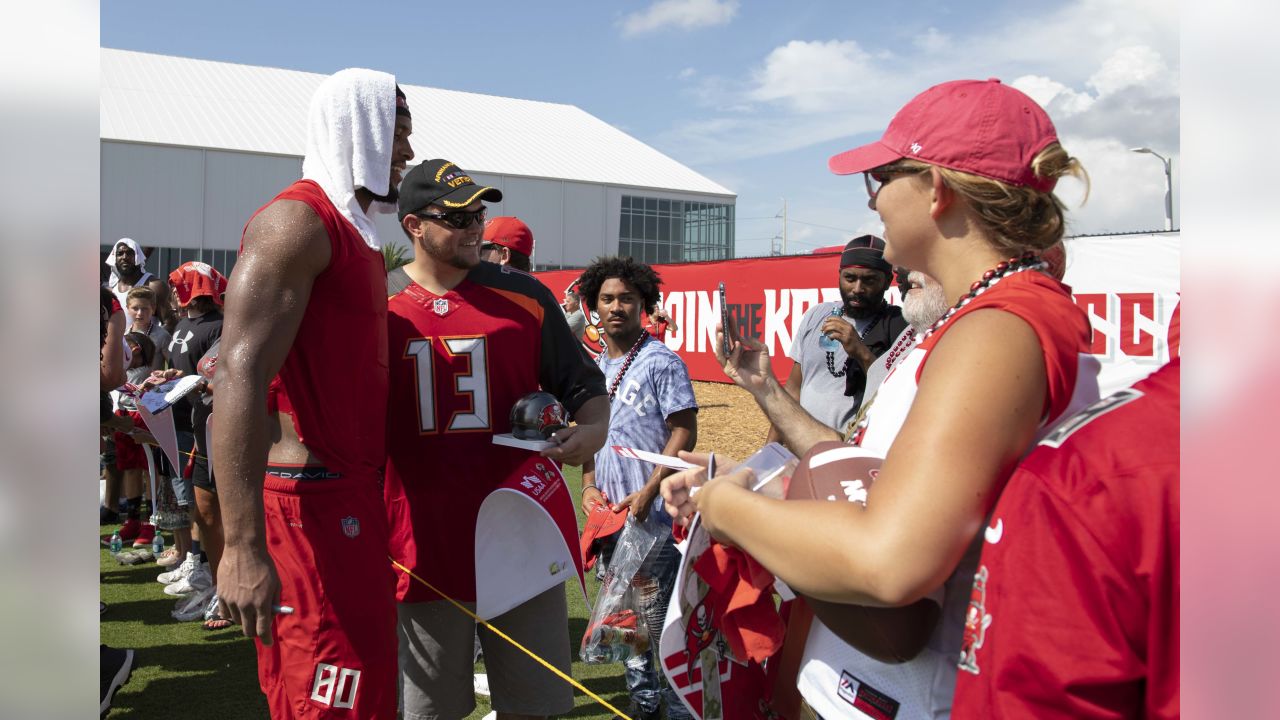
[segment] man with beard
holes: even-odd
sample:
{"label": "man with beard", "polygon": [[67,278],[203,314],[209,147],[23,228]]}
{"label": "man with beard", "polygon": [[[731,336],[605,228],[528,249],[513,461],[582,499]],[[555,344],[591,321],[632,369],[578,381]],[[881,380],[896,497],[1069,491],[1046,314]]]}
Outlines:
{"label": "man with beard", "polygon": [[213,437],[225,542],[216,584],[228,618],[257,640],[259,679],[274,718],[395,717],[397,705],[394,575],[387,561],[388,529],[379,493],[385,454],[387,371],[385,266],[371,212],[391,212],[402,172],[413,154],[408,140],[413,128],[407,101],[389,73],[349,68],[323,80],[311,101],[302,179],[287,188],[249,219],[226,298]]}
{"label": "man with beard", "polygon": [[[472,678],[476,623],[441,595],[475,609],[476,596],[475,553],[476,521],[482,502],[528,461],[530,451],[494,445],[492,435],[511,432],[509,410],[523,396],[540,388],[559,399],[578,425],[555,431],[556,446],[542,452],[543,457],[580,466],[605,443],[610,411],[602,375],[571,332],[553,295],[533,276],[480,259],[486,201],[501,201],[500,190],[476,185],[465,171],[445,159],[434,159],[417,166],[405,177],[399,202],[400,225],[415,247],[414,260],[403,268],[410,282],[387,302],[390,374],[385,501],[391,523],[391,556],[431,588],[402,573],[399,579],[399,636],[405,719],[462,719],[475,708]],[[495,710],[503,720],[563,715],[573,707],[572,688],[514,647],[483,628],[479,633]],[[493,619],[492,625],[566,673],[570,668],[567,608],[564,587],[556,584]]]}
{"label": "man with beard", "polygon": [[122,308],[127,308],[127,297],[130,290],[136,287],[148,287],[156,294],[155,310],[163,320],[168,316],[167,287],[163,281],[144,269],[146,256],[139,244],[130,238],[120,238],[107,258],[106,264],[110,270],[109,278],[103,285],[115,295]]}
{"label": "man with beard", "polygon": [[[885,352],[907,325],[899,308],[889,305],[884,299],[892,274],[892,267],[884,258],[884,241],[872,235],[864,235],[849,241],[840,257],[839,282],[841,301],[821,303],[809,309],[801,321],[788,354],[795,362],[785,386],[787,391],[812,416],[829,428],[841,429],[850,421],[863,401],[866,385],[866,372],[877,356]],[[776,425],[772,425],[768,438],[771,442],[785,435]]]}
{"label": "man with beard", "polygon": [[861,409],[865,409],[873,399],[876,391],[894,363],[909,352],[919,340],[919,335],[923,333],[949,309],[950,305],[940,284],[928,275],[917,271],[906,272],[902,269],[906,279],[906,289],[903,293],[902,316],[909,325],[892,341],[889,350],[879,356],[866,370],[866,382]]}

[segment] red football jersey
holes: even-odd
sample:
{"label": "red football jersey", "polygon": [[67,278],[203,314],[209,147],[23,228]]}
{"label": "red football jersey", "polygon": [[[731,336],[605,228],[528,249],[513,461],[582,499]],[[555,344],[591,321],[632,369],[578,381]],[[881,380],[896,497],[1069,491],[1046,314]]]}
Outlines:
{"label": "red football jersey", "polygon": [[1022,463],[1001,495],[990,520],[966,618],[953,718],[1175,718],[1179,716],[1179,396],[1180,362],[1177,358],[1151,376],[1094,404],[1058,427]]}
{"label": "red football jersey", "polygon": [[[390,390],[385,498],[388,507],[393,557],[457,601],[475,601],[474,549],[476,520],[481,503],[529,457],[530,451],[492,444],[492,434],[510,432],[509,410],[522,395],[541,389],[555,395],[572,415],[591,397],[605,394],[603,376],[568,329],[564,315],[548,290],[531,275],[482,262],[457,287],[439,297],[413,282],[389,300]],[[433,601],[441,599],[427,587],[401,574],[398,595],[403,602]]]}
{"label": "red football jersey", "polygon": [[269,389],[268,407],[292,414],[296,435],[329,469],[347,476],[376,479],[384,466],[387,381],[386,308],[386,274],[383,256],[368,246],[355,228],[334,207],[315,181],[301,180],[282,191],[268,205],[280,200],[302,201],[312,208],[325,224],[333,253],[328,267],[314,281],[304,315],[291,349]]}

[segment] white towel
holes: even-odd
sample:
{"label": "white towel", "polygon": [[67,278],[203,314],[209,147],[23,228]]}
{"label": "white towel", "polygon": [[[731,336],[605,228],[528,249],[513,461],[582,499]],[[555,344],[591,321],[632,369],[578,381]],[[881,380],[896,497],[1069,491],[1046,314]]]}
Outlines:
{"label": "white towel", "polygon": [[[312,98],[309,112],[306,148],[303,164],[303,178],[315,181],[340,213],[352,223],[372,249],[381,249],[374,222],[361,208],[355,197],[355,188],[363,187],[375,195],[386,195],[388,191],[394,133],[396,100],[394,75],[366,69],[344,69],[324,80]],[[373,201],[370,212],[390,213],[396,210],[395,204]]]}
{"label": "white towel", "polygon": [[141,247],[137,242],[129,238],[120,238],[113,246],[105,261],[110,270],[110,275],[108,281],[103,285],[114,292],[120,280],[115,267],[115,254],[120,244],[125,244],[133,250],[135,257],[135,262],[140,268],[145,266],[146,256]]}

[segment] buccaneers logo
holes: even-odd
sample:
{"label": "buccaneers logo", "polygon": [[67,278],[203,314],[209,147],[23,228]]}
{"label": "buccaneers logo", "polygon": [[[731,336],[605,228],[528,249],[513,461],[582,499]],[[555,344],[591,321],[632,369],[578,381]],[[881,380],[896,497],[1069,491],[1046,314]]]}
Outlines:
{"label": "buccaneers logo", "polygon": [[539,418],[539,426],[540,430],[545,431],[562,427],[566,424],[563,419],[559,403],[549,403],[542,408]]}

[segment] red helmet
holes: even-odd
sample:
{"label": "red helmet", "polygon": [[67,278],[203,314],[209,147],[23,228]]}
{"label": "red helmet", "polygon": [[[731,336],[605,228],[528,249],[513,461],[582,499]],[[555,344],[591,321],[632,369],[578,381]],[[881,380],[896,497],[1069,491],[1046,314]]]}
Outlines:
{"label": "red helmet", "polygon": [[514,437],[526,440],[547,440],[556,431],[567,427],[565,408],[554,396],[547,392],[537,391],[524,396],[517,401],[510,411],[510,421]]}

